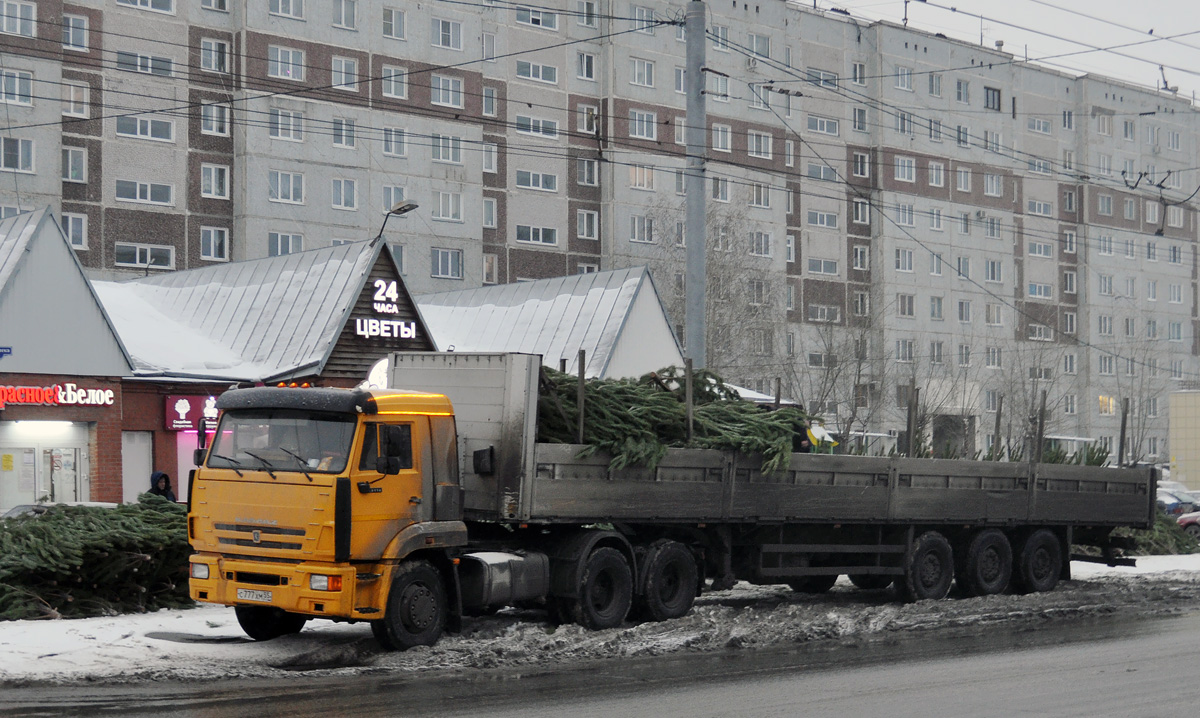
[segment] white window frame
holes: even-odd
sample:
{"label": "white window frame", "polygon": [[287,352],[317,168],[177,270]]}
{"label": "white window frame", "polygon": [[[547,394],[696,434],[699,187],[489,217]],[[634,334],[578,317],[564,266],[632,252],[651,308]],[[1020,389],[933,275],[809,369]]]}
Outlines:
{"label": "white window frame", "polygon": [[209,163],[201,163],[201,197],[213,199],[227,200],[231,198],[231,174],[229,166]]}
{"label": "white window frame", "polygon": [[[229,243],[229,229],[221,227],[201,226],[200,231],[200,240],[201,259],[207,261],[215,261],[228,262],[230,258]],[[213,248],[219,243],[222,252],[214,252]]]}

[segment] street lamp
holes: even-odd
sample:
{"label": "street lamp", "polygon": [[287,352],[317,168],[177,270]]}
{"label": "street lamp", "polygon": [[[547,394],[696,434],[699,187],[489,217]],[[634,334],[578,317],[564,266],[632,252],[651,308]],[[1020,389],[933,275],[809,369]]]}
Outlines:
{"label": "street lamp", "polygon": [[401,216],[416,209],[420,206],[415,202],[402,200],[393,205],[386,213],[381,228],[373,241],[378,240],[382,237],[388,220],[392,215]]}

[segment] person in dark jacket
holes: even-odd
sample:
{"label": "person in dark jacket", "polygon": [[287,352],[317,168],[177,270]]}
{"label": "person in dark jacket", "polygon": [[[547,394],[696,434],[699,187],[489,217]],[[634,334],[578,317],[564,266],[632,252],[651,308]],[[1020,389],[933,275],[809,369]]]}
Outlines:
{"label": "person in dark jacket", "polygon": [[176,496],[172,490],[170,477],[167,473],[159,471],[154,471],[151,477],[151,488],[149,492],[163,497],[172,502],[178,501]]}

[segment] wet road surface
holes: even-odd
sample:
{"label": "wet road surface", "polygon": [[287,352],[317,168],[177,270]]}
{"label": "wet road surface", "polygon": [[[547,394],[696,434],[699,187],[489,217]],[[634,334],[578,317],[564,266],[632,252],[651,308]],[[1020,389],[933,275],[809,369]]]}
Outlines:
{"label": "wet road surface", "polygon": [[741,650],[722,655],[704,654],[599,662],[522,672],[510,670],[443,671],[420,676],[379,673],[341,677],[296,676],[293,680],[194,684],[158,683],[116,687],[10,688],[0,691],[0,716],[160,716],[174,718],[372,717],[395,716],[570,718],[737,716],[741,718],[882,716],[888,718],[1035,716],[1142,717],[1192,715],[1200,701],[1200,613],[1168,618],[1125,620],[1119,618],[1032,627],[985,626],[869,639],[816,641],[788,650]]}

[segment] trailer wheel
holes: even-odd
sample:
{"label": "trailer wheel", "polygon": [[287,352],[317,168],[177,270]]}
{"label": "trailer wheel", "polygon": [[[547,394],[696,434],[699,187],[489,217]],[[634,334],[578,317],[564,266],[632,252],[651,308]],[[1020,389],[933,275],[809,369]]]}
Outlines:
{"label": "trailer wheel", "polygon": [[680,617],[689,613],[694,601],[698,579],[698,568],[690,550],[681,543],[669,539],[653,542],[648,549],[644,565],[642,593],[638,612],[648,620],[661,621]]}
{"label": "trailer wheel", "polygon": [[388,596],[384,618],[370,622],[373,633],[382,646],[389,650],[404,650],[417,646],[435,644],[444,630],[448,613],[446,593],[442,578],[436,568],[425,560],[403,562],[397,567]]}
{"label": "trailer wheel", "polygon": [[960,560],[960,567],[956,574],[956,579],[960,590],[967,596],[982,596],[1002,593],[1008,588],[1012,575],[1012,547],[1004,533],[996,529],[985,529],[975,534]]}
{"label": "trailer wheel", "polygon": [[617,627],[625,620],[632,603],[632,572],[623,554],[615,548],[601,547],[591,552],[585,561],[579,587],[578,598],[569,602],[570,615],[576,623],[593,630]]}
{"label": "trailer wheel", "polygon": [[862,590],[880,590],[885,589],[892,585],[894,577],[889,575],[869,574],[850,574],[849,579],[853,585]]}
{"label": "trailer wheel", "polygon": [[905,560],[905,575],[896,578],[895,583],[900,597],[907,601],[945,598],[949,591],[954,577],[953,551],[950,544],[943,535],[935,531],[927,531],[919,536],[914,542]]}
{"label": "trailer wheel", "polygon": [[1021,548],[1013,578],[1017,588],[1023,592],[1043,592],[1053,590],[1059,580],[1062,569],[1062,548],[1057,536],[1051,531],[1045,528],[1033,531],[1025,540]]}
{"label": "trailer wheel", "polygon": [[240,605],[235,607],[235,614],[239,624],[247,635],[256,641],[266,641],[285,635],[299,633],[308,621],[306,616],[287,612],[275,607],[265,606],[248,606]]}
{"label": "trailer wheel", "polygon": [[821,594],[829,591],[834,585],[838,579],[838,575],[815,575],[791,581],[787,583],[794,591],[809,594]]}

